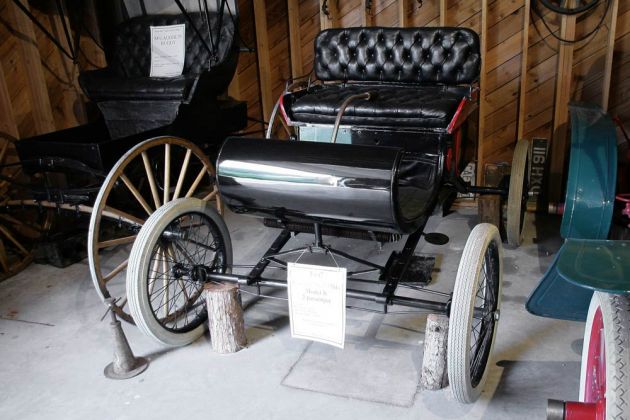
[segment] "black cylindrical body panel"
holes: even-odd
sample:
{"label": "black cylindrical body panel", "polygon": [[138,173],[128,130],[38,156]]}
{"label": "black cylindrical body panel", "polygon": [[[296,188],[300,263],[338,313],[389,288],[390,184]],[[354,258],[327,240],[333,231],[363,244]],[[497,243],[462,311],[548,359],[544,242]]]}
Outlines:
{"label": "black cylindrical body panel", "polygon": [[[217,161],[217,176],[221,198],[235,212],[283,220],[305,221],[377,231],[407,233],[414,230],[419,218],[424,215],[430,196],[434,190],[436,168],[435,162],[423,162],[395,147],[370,146],[293,141],[229,138],[222,147]],[[421,188],[414,187],[418,181]],[[401,179],[400,174],[409,174]]]}

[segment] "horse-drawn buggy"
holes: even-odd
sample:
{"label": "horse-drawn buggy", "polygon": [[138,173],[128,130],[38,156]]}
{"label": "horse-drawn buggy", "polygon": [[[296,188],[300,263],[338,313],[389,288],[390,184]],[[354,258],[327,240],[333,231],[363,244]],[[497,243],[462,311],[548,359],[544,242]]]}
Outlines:
{"label": "horse-drawn buggy", "polygon": [[[80,195],[72,189],[30,198],[30,203],[91,212],[88,248],[91,274],[100,298],[120,297],[113,310],[163,345],[186,345],[202,335],[207,319],[203,290],[208,282],[235,283],[257,295],[270,288],[287,288],[287,279],[267,275],[271,269],[285,271],[291,259],[305,252],[321,252],[356,268],[347,270],[347,297],[376,304],[386,313],[393,305],[449,315],[448,366],[450,383],[457,401],[472,402],[479,396],[486,377],[500,314],[502,266],[502,242],[498,227],[488,224],[477,225],[466,242],[452,294],[427,288],[435,258],[413,255],[421,237],[430,243],[445,244],[447,236],[425,231],[428,219],[439,205],[447,209],[457,193],[498,194],[506,200],[507,220],[505,232],[510,243],[519,244],[527,194],[527,142],[517,143],[510,180],[497,187],[473,187],[460,179],[464,150],[473,143],[463,135],[463,127],[476,108],[481,57],[477,33],[466,28],[354,28],[325,30],[316,37],[313,73],[301,83],[290,83],[277,103],[266,140],[234,135],[245,126],[245,104],[222,96],[233,74],[238,51],[236,17],[221,7],[218,11],[134,17],[119,27],[116,55],[108,68],[82,75],[82,84],[88,96],[99,104],[107,125],[83,127],[19,144],[22,161],[40,170],[68,169],[95,177]],[[260,217],[267,227],[278,230],[277,237],[246,272],[234,265],[230,234],[220,213],[223,203],[236,214]],[[182,77],[163,79],[148,78],[150,25],[186,24],[186,61]],[[327,245],[326,236],[380,242],[402,242],[402,250],[393,252],[383,266]],[[285,249],[292,236],[313,234],[312,245]],[[271,139],[276,116],[288,133],[289,140]],[[417,296],[396,293],[401,286]],[[26,204],[24,198],[9,204]]]}

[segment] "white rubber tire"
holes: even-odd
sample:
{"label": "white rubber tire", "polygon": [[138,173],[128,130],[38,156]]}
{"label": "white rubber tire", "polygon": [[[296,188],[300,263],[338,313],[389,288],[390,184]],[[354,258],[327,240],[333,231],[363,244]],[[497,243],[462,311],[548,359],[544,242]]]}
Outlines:
{"label": "white rubber tire", "polygon": [[590,304],[585,329],[582,356],[580,383],[580,402],[585,400],[585,385],[587,362],[593,320],[597,309],[601,308],[604,330],[604,340],[606,363],[606,420],[624,420],[630,418],[630,297],[625,295],[616,295],[595,291]]}
{"label": "white rubber tire", "polygon": [[228,267],[232,265],[232,248],[229,233],[224,221],[215,209],[207,202],[193,198],[180,198],[164,205],[154,212],[147,220],[141,229],[131,251],[127,273],[126,285],[131,313],[136,324],[141,331],[159,343],[168,346],[174,347],[187,345],[193,342],[202,335],[207,326],[206,321],[193,330],[182,333],[177,333],[167,330],[158,322],[153,313],[149,302],[147,278],[153,250],[163,231],[174,220],[187,213],[200,213],[211,219],[217,226],[222,236],[226,249],[225,261]]}
{"label": "white rubber tire", "polygon": [[524,179],[526,175],[529,149],[529,141],[522,139],[517,142],[514,152],[511,169],[507,209],[506,232],[508,244],[515,247],[520,245],[522,237],[522,232],[523,228],[521,218],[523,189]]}
{"label": "white rubber tire", "polygon": [[496,226],[486,223],[477,225],[472,231],[466,243],[457,273],[450,310],[447,355],[448,377],[453,396],[461,403],[471,403],[477,400],[482,391],[487,378],[488,367],[491,363],[492,353],[499,319],[495,321],[492,333],[488,359],[480,380],[475,386],[472,385],[470,369],[470,350],[471,332],[476,294],[478,289],[486,251],[492,243],[497,247],[498,255],[498,281],[497,312],[500,308],[502,284],[503,258],[503,252],[499,230]]}

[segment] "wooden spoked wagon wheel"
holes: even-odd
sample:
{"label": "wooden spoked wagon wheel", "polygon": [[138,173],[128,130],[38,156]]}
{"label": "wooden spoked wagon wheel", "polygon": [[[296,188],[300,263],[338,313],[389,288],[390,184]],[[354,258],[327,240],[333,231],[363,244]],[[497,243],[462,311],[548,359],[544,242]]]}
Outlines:
{"label": "wooden spoked wagon wheel", "polygon": [[125,283],[125,276],[131,247],[140,229],[148,217],[158,208],[175,199],[183,197],[193,197],[208,201],[213,200],[213,205],[220,213],[222,208],[215,181],[215,171],[208,157],[199,147],[189,141],[174,137],[158,137],[140,143],[123,155],[111,170],[104,182],[95,201],[90,223],[88,239],[88,255],[90,271],[95,288],[101,299],[112,297],[119,298],[114,308],[119,317],[133,324],[133,318],[128,311]]}
{"label": "wooden spoked wagon wheel", "polygon": [[[32,262],[32,241],[40,236],[40,232],[37,228],[30,225],[28,221],[31,218],[19,218],[9,214],[0,213],[0,281],[17,274]],[[14,192],[10,180],[20,173],[20,167],[13,167],[11,172],[3,166],[10,163],[11,156],[12,141],[4,139],[0,145],[0,170],[3,176],[0,180],[0,206],[7,206]]]}

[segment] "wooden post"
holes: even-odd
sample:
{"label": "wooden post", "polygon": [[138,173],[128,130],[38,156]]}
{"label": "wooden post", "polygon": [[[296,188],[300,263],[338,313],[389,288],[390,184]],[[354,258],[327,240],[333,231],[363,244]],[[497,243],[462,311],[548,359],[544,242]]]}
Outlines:
{"label": "wooden post", "polygon": [[[56,129],[46,82],[42,67],[41,59],[38,47],[37,39],[35,35],[32,23],[26,15],[12,2],[7,2],[7,6],[11,9],[13,17],[13,24],[16,31],[16,39],[23,61],[23,65],[24,72],[27,78],[32,105],[33,118],[36,131],[39,134],[55,131]],[[23,1],[24,7],[29,7]]]}
{"label": "wooden post", "polygon": [[289,37],[290,45],[291,67],[292,75],[294,79],[303,75],[303,64],[301,48],[300,20],[299,9],[299,0],[288,0],[288,15]]}
{"label": "wooden post", "polygon": [[[447,0],[440,0],[439,3],[439,25],[442,26],[446,26],[447,18],[447,12],[446,14],[447,8]],[[482,55],[483,58],[486,55]]]}
{"label": "wooden post", "polygon": [[263,110],[263,117],[266,121],[270,118],[274,104],[271,82],[271,69],[269,52],[270,48],[268,40],[267,19],[265,1],[253,1],[255,22],[258,63],[262,110]]}
{"label": "wooden post", "polygon": [[[549,182],[549,195],[548,197],[550,202],[558,202],[561,198],[563,173],[565,160],[566,144],[568,129],[568,104],[570,99],[573,61],[573,52],[574,48],[573,44],[569,44],[561,43],[559,48],[555,97],[552,141],[551,144]],[[575,38],[575,31],[576,19],[575,15],[563,15],[561,19],[560,38],[571,40]],[[573,3],[569,1],[569,6]]]}
{"label": "wooden post", "polygon": [[398,0],[399,27],[406,27],[410,26],[410,0]]}
{"label": "wooden post", "polygon": [[487,53],[488,11],[488,0],[481,0],[482,4],[481,15],[481,43],[480,47],[482,60],[481,59],[480,80],[479,103],[478,143],[477,164],[476,172],[477,174],[477,185],[484,185],[484,174],[485,170],[484,165],[484,137],[486,112],[487,104],[486,106],[487,82],[486,84],[487,75],[486,66],[487,62],[486,57]]}
{"label": "wooden post", "polygon": [[374,2],[369,0],[362,0],[361,4],[362,12],[361,17],[362,19],[361,24],[363,27],[367,27],[372,26],[373,22],[373,14],[372,10]]}
{"label": "wooden post", "polygon": [[497,195],[481,195],[478,199],[478,207],[479,223],[490,223],[500,228],[501,226],[501,197]]}
{"label": "wooden post", "polygon": [[604,74],[602,90],[602,102],[601,104],[604,111],[607,111],[609,102],[610,89],[611,83],[613,59],[616,31],[619,0],[612,0],[613,2],[611,9],[611,13],[609,26],[609,30],[606,53]]}
{"label": "wooden post", "polygon": [[518,123],[517,140],[522,139],[524,135],[526,115],[527,78],[528,64],[529,31],[530,21],[530,16],[531,0],[525,0],[524,7],[524,19],[522,36],[523,36],[521,60],[520,87],[519,94],[518,117]]}
{"label": "wooden post", "polygon": [[425,332],[424,351],[422,364],[421,383],[422,389],[431,390],[436,390],[444,388],[448,385],[447,363],[447,351],[449,320],[447,316],[435,314],[428,314]]}
{"label": "wooden post", "polygon": [[238,286],[233,284],[219,284],[209,283],[204,286],[207,306],[209,327],[212,347],[216,352],[223,354],[236,352],[242,349],[246,346],[247,342],[244,325],[243,312],[238,296]]}
{"label": "wooden post", "polygon": [[[319,0],[320,10],[320,24],[321,30],[323,30],[338,27],[338,5],[337,0]],[[327,7],[328,12],[328,16],[325,14],[323,8],[325,2]]]}

